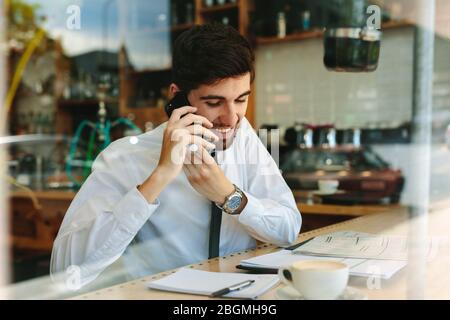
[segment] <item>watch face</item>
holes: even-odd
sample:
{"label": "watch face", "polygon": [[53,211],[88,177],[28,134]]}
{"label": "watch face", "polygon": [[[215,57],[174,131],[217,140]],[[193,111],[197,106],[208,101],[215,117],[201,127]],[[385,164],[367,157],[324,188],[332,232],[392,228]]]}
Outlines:
{"label": "watch face", "polygon": [[239,195],[235,195],[231,197],[227,203],[227,207],[231,210],[234,211],[238,209],[241,203],[241,197]]}

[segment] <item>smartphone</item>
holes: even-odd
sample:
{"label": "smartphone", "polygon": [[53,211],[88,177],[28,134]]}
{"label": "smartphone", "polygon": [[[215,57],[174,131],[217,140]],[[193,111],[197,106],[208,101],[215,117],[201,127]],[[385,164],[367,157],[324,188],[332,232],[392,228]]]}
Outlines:
{"label": "smartphone", "polygon": [[[191,106],[191,105],[187,97],[187,94],[183,91],[178,91],[175,95],[165,106],[165,111],[169,119],[171,115],[174,110],[181,107],[187,106]],[[214,158],[215,156],[215,151],[216,150],[212,149],[207,151],[210,153]],[[203,137],[207,140],[211,142],[215,142],[205,137]]]}
{"label": "smartphone", "polygon": [[165,111],[169,119],[173,111],[174,110],[181,107],[187,106],[191,106],[191,105],[187,97],[187,94],[183,91],[178,91],[172,99],[167,103],[165,107]]}

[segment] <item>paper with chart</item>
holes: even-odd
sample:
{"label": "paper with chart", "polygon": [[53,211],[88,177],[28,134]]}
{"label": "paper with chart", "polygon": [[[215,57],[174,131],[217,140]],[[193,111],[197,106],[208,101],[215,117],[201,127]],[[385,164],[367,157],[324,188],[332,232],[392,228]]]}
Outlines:
{"label": "paper with chart", "polygon": [[255,299],[277,284],[279,280],[277,275],[255,275],[240,273],[231,273],[211,272],[186,268],[181,268],[176,272],[158,280],[147,283],[147,287],[154,289],[184,293],[188,293],[202,295],[210,295],[214,292],[247,280],[255,280],[254,284],[240,290],[226,294],[224,297],[231,298],[240,298]]}
{"label": "paper with chart", "polygon": [[[376,235],[351,231],[345,231],[343,232],[338,232],[316,237],[303,245],[293,250],[296,253],[310,255],[366,259],[397,260],[408,260],[408,238],[403,236],[380,235]],[[427,238],[424,244],[425,246],[428,260],[432,258],[437,254],[439,243],[438,238]]]}
{"label": "paper with chart", "polygon": [[292,250],[281,250],[276,252],[240,261],[240,265],[256,269],[261,268],[278,269],[283,266],[291,264],[298,261],[315,259],[316,260],[338,261],[346,263],[349,267],[349,271],[351,276],[374,277],[378,277],[384,279],[389,279],[398,271],[402,269],[407,264],[406,261],[392,260],[357,259],[343,258],[310,256],[292,253]]}

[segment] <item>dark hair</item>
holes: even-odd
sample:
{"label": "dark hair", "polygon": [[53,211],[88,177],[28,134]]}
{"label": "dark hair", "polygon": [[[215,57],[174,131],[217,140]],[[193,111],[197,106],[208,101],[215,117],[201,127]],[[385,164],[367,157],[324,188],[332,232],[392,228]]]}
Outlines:
{"label": "dark hair", "polygon": [[213,24],[197,25],[179,35],[174,43],[172,65],[172,81],[182,90],[188,92],[199,87],[201,84],[212,84],[222,79],[232,77],[236,77],[244,74],[250,72],[252,82],[254,78],[254,55],[250,43],[232,27],[223,25],[218,23]]}

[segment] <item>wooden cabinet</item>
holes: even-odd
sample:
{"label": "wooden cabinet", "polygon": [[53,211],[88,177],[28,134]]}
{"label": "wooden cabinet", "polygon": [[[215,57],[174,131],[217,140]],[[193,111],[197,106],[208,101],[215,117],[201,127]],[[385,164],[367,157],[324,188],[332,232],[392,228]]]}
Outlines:
{"label": "wooden cabinet", "polygon": [[36,191],[35,196],[36,202],[32,201],[28,193],[21,191],[12,191],[10,195],[10,226],[11,242],[15,250],[30,250],[50,253],[52,249],[53,243],[65,214],[69,206],[75,195],[74,191]]}
{"label": "wooden cabinet", "polygon": [[304,190],[293,190],[293,194],[296,200],[297,205],[302,217],[302,222],[301,233],[321,228],[341,222],[357,218],[362,216],[366,216],[383,212],[396,212],[400,209],[404,209],[404,207],[398,204],[374,205],[348,205],[326,204],[321,203],[321,198],[313,195],[313,192]]}

